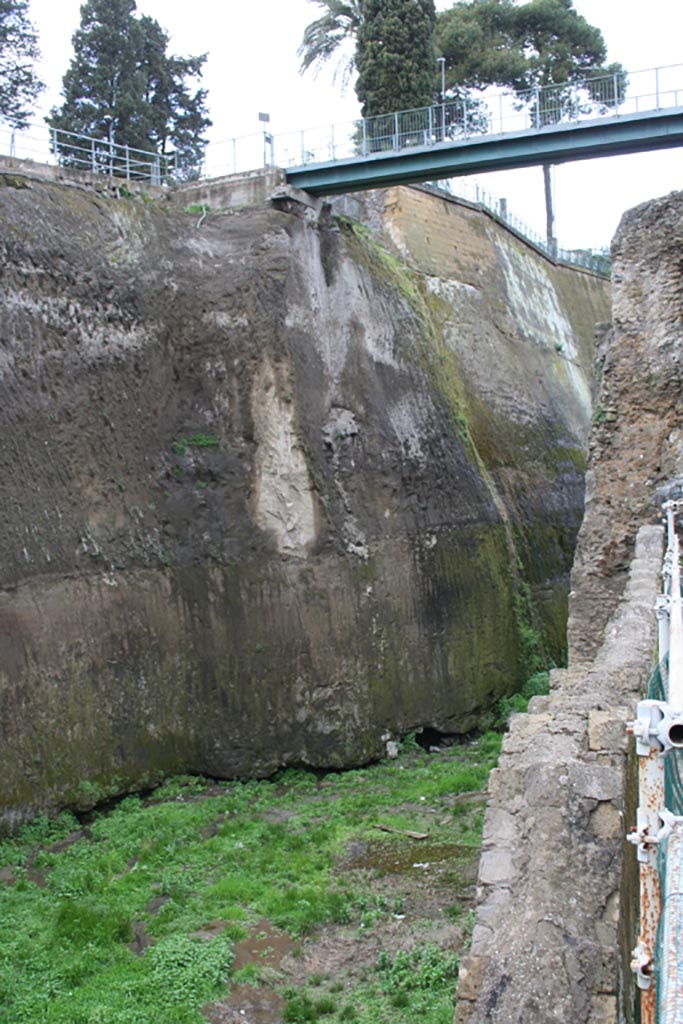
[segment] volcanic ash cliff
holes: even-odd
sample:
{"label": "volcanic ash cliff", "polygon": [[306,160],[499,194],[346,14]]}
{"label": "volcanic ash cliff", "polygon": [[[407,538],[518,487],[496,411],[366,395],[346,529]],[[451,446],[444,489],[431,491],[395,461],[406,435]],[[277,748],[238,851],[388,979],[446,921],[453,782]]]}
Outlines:
{"label": "volcanic ash cliff", "polygon": [[344,767],[381,755],[388,739],[425,724],[450,734],[472,728],[482,708],[518,684],[534,645],[559,660],[563,655],[568,573],[582,511],[584,450],[589,421],[594,322],[608,316],[607,284],[588,275],[553,266],[484,215],[414,188],[384,193],[374,199],[386,245],[357,224],[325,213],[318,220],[267,206],[203,218],[148,204],[5,174],[0,181],[2,319],[0,335],[0,486],[3,514],[0,550],[0,812],[5,825],[60,803],[87,805],[99,796],[150,783],[163,772],[186,770],[225,776],[264,774],[286,763]]}

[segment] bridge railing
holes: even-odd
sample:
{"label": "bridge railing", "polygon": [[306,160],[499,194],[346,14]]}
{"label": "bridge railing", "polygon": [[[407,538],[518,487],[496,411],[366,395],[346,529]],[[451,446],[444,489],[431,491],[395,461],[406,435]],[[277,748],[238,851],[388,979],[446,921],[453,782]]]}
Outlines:
{"label": "bridge railing", "polygon": [[551,126],[569,125],[599,118],[633,115],[683,106],[683,64],[630,73],[618,72],[586,77],[581,83],[541,87],[513,96],[508,91],[490,90],[456,97],[440,104],[274,136],[274,158],[278,166],[289,167],[398,152],[407,148],[431,146],[514,132],[541,131]]}
{"label": "bridge railing", "polygon": [[683,64],[642,71],[589,77],[576,85],[541,87],[515,97],[504,91],[487,90],[475,95],[459,95],[433,106],[275,135],[265,131],[209,144],[202,162],[192,167],[182,167],[155,152],[130,148],[115,141],[50,129],[44,124],[33,123],[20,133],[0,123],[0,151],[20,157],[158,183],[250,171],[269,164],[284,168],[399,152],[408,148],[428,147],[513,132],[542,131],[550,126],[683,107]]}
{"label": "bridge railing", "polygon": [[674,520],[683,510],[683,500],[666,502],[668,544],[662,571],[663,588],[655,607],[659,630],[658,648],[659,664],[650,681],[647,698],[639,702],[635,721],[627,727],[635,736],[639,767],[639,801],[635,827],[627,838],[636,846],[640,880],[640,931],[632,962],[640,995],[640,1024],[683,1024],[683,960],[680,955],[680,942],[683,935],[683,605],[680,570],[680,548]]}

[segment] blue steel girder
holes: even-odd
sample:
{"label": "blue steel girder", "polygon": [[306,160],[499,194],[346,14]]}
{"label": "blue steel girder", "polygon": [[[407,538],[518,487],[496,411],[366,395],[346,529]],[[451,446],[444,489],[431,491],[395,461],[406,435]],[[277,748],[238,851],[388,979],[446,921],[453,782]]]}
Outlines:
{"label": "blue steel girder", "polygon": [[559,163],[683,146],[683,106],[656,112],[545,127],[539,130],[496,135],[474,136],[468,139],[356,157],[327,163],[303,165],[285,170],[288,184],[314,194],[327,195],[401,184],[407,184],[490,171]]}

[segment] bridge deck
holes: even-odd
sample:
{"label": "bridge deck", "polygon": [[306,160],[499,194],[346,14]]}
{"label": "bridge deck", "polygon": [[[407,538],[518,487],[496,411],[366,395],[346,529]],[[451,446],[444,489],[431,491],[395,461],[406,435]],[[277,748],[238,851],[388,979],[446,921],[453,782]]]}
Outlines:
{"label": "bridge deck", "polygon": [[399,184],[407,184],[483,172],[581,160],[683,146],[683,105],[663,110],[630,114],[575,123],[563,123],[532,130],[496,135],[472,136],[465,140],[448,141],[326,162],[291,167],[286,170],[287,182],[314,194],[334,194]]}

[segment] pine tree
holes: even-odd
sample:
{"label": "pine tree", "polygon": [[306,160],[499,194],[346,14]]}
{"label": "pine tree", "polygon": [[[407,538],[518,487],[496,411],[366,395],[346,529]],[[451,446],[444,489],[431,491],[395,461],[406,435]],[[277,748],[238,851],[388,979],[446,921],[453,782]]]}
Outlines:
{"label": "pine tree", "polygon": [[436,56],[434,40],[436,17],[434,0],[362,0],[363,17],[357,33],[356,65],[358,72],[356,91],[364,117],[426,106],[433,103],[436,79]]}
{"label": "pine tree", "polygon": [[[63,80],[63,105],[52,110],[48,123],[51,127],[134,148],[178,157],[184,165],[198,162],[204,145],[203,133],[211,123],[206,114],[206,91],[200,88],[191,91],[186,79],[199,79],[206,56],[184,58],[167,55],[168,35],[154,19],[146,16],[137,19],[135,0],[89,0],[81,7],[81,23],[73,38],[74,55]],[[62,141],[57,147],[66,161],[73,160]],[[107,160],[107,145],[98,148],[98,159]]]}
{"label": "pine tree", "polygon": [[16,128],[25,127],[38,95],[44,87],[35,72],[34,63],[40,56],[37,43],[37,34],[28,16],[28,0],[0,0],[0,118]]}

